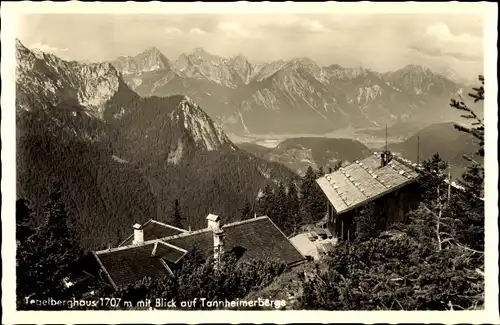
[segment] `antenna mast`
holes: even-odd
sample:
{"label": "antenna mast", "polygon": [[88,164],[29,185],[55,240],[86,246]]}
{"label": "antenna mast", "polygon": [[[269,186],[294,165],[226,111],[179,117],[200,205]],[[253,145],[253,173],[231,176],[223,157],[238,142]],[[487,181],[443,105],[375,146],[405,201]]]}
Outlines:
{"label": "antenna mast", "polygon": [[447,200],[448,198],[448,204],[449,204],[451,193],[451,169],[449,163],[448,164],[448,195]]}
{"label": "antenna mast", "polygon": [[419,136],[417,136],[417,160],[416,164],[417,162],[417,168],[419,165]]}
{"label": "antenna mast", "polygon": [[387,132],[387,123],[385,126],[385,151],[388,152],[388,147]]}

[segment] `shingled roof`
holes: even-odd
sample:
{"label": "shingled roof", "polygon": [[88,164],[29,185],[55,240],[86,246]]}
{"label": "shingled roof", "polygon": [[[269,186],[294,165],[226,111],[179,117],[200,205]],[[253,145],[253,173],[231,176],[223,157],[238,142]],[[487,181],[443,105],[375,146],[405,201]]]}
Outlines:
{"label": "shingled roof", "polygon": [[[160,231],[153,231],[153,235],[148,235],[147,231],[153,229],[153,225],[160,227],[164,230],[163,224],[150,220],[147,224],[151,226],[144,228],[144,242],[140,244],[130,245],[94,252],[94,255],[111,283],[115,289],[123,287],[141,280],[145,277],[158,278],[166,275],[173,274],[166,262],[177,264],[189,250],[196,248],[207,258],[213,255],[213,231],[209,228],[193,231],[182,231],[177,234],[160,238],[154,238]],[[225,233],[224,240],[225,252],[233,250],[240,255],[240,260],[275,258],[290,266],[302,262],[305,258],[268,216],[264,216],[227,224],[221,226]]]}
{"label": "shingled roof", "polygon": [[[130,284],[135,283],[147,277],[155,279],[174,274],[163,260],[154,255],[154,250],[157,249],[157,243],[149,243],[144,245],[123,247],[95,252],[94,255],[112,286],[116,289],[125,287]],[[178,253],[184,254],[185,250]],[[162,252],[161,255],[169,255]]]}
{"label": "shingled roof", "polygon": [[[303,261],[305,258],[273,222],[267,215],[238,222],[228,224],[221,226],[225,233],[224,240],[225,251],[236,250],[242,253],[240,261],[251,259],[255,259],[276,258],[288,265]],[[182,234],[168,238],[162,238],[163,241],[188,250],[196,248],[207,257],[213,254],[213,235],[211,229],[204,229],[190,234]]]}
{"label": "shingled roof", "polygon": [[381,158],[376,152],[375,154],[361,161],[357,161],[334,172],[319,178],[316,181],[333,206],[337,214],[343,213],[376,199],[411,183],[415,181],[419,175],[409,161],[403,158],[395,156],[387,165],[381,167]]}
{"label": "shingled roof", "polygon": [[[188,231],[171,225],[170,225],[151,219],[141,225],[144,233],[144,241],[148,241],[150,240],[162,238],[179,234],[187,232]],[[133,238],[133,234],[126,239],[126,240],[122,242],[119,246],[127,246],[132,244]]]}

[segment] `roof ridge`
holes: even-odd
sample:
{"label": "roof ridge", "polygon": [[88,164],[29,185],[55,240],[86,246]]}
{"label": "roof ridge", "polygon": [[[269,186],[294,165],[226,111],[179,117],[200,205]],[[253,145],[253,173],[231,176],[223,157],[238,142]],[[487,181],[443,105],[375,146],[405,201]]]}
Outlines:
{"label": "roof ridge", "polygon": [[231,223],[225,224],[221,228],[234,226],[238,225],[255,221],[261,220],[266,218],[270,218],[269,217],[265,215],[263,216],[250,218],[248,219],[237,221]]}
{"label": "roof ridge", "polygon": [[120,246],[112,248],[96,251],[93,252],[99,255],[107,253],[115,252],[117,251],[129,249],[141,247],[154,244],[154,243],[159,240],[158,239],[147,241],[146,241],[142,243],[126,245],[127,246]]}
{"label": "roof ridge", "polygon": [[150,221],[157,224],[167,227],[184,232],[188,232],[189,231],[178,227],[161,222],[153,219],[150,220]]}
{"label": "roof ridge", "polygon": [[161,240],[157,240],[159,241],[157,243],[166,245],[167,246],[168,246],[183,252],[187,252],[187,250],[172,244],[165,242]]}
{"label": "roof ridge", "polygon": [[186,237],[192,235],[201,233],[209,231],[211,231],[211,229],[207,227],[207,228],[200,229],[195,231],[187,232],[182,233],[170,236],[159,238],[155,240],[163,241],[175,239],[182,237]]}

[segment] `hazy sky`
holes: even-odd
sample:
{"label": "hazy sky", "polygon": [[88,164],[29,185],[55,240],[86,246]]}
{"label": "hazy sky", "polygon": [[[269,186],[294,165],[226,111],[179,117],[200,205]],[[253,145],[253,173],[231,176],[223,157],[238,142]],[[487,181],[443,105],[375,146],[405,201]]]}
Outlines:
{"label": "hazy sky", "polygon": [[99,61],[110,60],[122,55],[134,55],[151,46],[157,47],[171,60],[176,60],[180,54],[201,47],[210,53],[228,57],[242,52],[250,61],[266,61],[307,56],[321,65],[338,64],[348,67],[361,66],[383,72],[400,68],[408,64],[422,64],[434,69],[450,67],[464,77],[472,78],[483,71],[483,19],[480,15],[452,14],[344,14],[340,15],[302,14],[187,14],[138,15],[82,14],[46,14],[24,16],[19,29],[19,38],[26,46],[53,53],[66,59]]}

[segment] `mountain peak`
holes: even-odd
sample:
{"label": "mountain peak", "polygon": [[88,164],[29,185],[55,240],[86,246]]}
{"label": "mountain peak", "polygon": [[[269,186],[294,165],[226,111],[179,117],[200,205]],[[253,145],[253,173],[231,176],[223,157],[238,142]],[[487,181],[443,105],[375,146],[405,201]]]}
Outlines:
{"label": "mountain peak", "polygon": [[17,37],[15,41],[16,43],[16,49],[24,49],[26,48],[18,38]]}
{"label": "mountain peak", "polygon": [[207,52],[207,51],[200,47],[198,47],[194,49],[192,53],[187,56],[192,57],[194,57],[193,56],[200,59],[208,61],[217,60],[224,60],[224,59],[218,56]]}
{"label": "mountain peak", "polygon": [[157,48],[152,45],[142,52],[133,57],[120,57],[112,63],[118,71],[125,75],[132,74],[139,74],[145,72],[160,70],[171,70],[171,64],[167,57]]}
{"label": "mountain peak", "polygon": [[412,72],[428,74],[428,73],[432,73],[432,70],[427,67],[428,66],[423,65],[409,64],[402,69],[400,70],[408,71],[412,71]]}
{"label": "mountain peak", "polygon": [[218,150],[225,145],[232,145],[232,143],[219,125],[214,122],[189,96],[183,96],[179,105],[179,111],[182,115],[184,128],[185,130],[196,144],[198,148],[208,151]]}
{"label": "mountain peak", "polygon": [[196,47],[193,51],[193,53],[198,54],[208,54],[204,49],[200,47]]}
{"label": "mountain peak", "polygon": [[145,51],[141,52],[145,54],[156,55],[163,55],[160,50],[156,47],[154,46],[150,46],[152,47],[148,47]]}
{"label": "mountain peak", "polygon": [[308,64],[306,65],[312,64],[316,64],[312,60],[306,57],[296,57],[298,58],[294,58],[289,61],[292,64]]}

